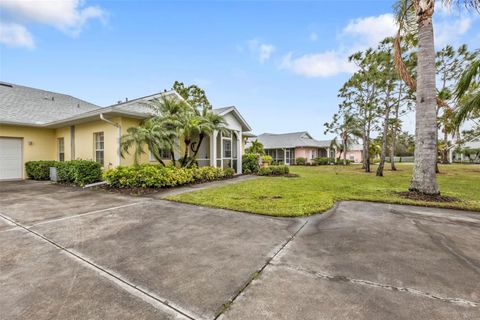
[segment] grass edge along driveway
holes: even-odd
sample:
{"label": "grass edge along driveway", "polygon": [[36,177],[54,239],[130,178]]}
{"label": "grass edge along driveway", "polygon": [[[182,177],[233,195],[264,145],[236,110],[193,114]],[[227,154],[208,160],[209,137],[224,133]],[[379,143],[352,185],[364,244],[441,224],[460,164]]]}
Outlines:
{"label": "grass edge along driveway", "polygon": [[396,172],[385,170],[384,177],[375,177],[376,166],[372,167],[372,173],[364,173],[359,165],[341,166],[325,166],[309,167],[291,166],[291,172],[301,175],[297,178],[277,177],[264,177],[244,182],[167,197],[165,199],[186,203],[245,212],[274,216],[293,217],[303,216],[323,212],[331,208],[337,201],[348,200],[355,200],[460,209],[476,211],[480,211],[480,165],[462,165],[458,164],[440,165],[440,172],[437,176],[442,195],[458,198],[456,202],[430,202],[406,199],[396,193],[408,190],[413,165],[407,164],[399,164]]}

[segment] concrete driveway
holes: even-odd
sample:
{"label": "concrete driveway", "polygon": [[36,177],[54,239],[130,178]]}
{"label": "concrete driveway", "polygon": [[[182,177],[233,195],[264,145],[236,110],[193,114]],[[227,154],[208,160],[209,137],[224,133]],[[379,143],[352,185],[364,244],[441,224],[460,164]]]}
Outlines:
{"label": "concrete driveway", "polygon": [[0,183],[0,319],[303,319],[480,319],[480,217],[479,213],[357,202],[344,202],[328,213],[301,219],[274,218],[182,204],[151,198],[133,197],[27,181]]}

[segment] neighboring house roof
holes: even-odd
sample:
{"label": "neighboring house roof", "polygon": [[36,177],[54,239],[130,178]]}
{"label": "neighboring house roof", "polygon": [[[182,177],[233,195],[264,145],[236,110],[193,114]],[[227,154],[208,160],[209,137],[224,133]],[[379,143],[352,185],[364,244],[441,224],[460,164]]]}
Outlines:
{"label": "neighboring house roof", "polygon": [[[352,144],[348,145],[348,151],[363,151],[363,145],[361,144]],[[341,142],[338,144],[341,145]]]}
{"label": "neighboring house roof", "polygon": [[297,132],[281,134],[264,133],[260,135],[258,135],[256,139],[263,144],[265,149],[284,148],[307,147],[329,147],[331,142],[332,141],[326,140],[321,141],[313,139],[313,138],[306,130],[301,132]]}
{"label": "neighboring house roof", "polygon": [[98,106],[80,99],[67,95],[28,87],[4,82],[0,82],[0,123],[7,123],[33,125],[43,125],[47,123],[74,116],[99,108]]}
{"label": "neighboring house roof", "polygon": [[465,147],[473,149],[480,148],[480,140],[475,140],[467,142],[464,144],[464,148]]}

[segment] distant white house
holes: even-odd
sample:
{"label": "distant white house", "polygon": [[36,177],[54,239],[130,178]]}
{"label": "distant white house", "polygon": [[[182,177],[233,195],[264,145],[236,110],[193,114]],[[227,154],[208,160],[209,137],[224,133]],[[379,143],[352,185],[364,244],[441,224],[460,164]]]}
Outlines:
{"label": "distant white house", "polygon": [[[449,161],[452,162],[471,162],[472,160],[467,156],[461,152],[455,152],[455,150],[451,149],[449,155]],[[475,149],[480,149],[480,139],[477,139],[466,143],[462,145],[460,149],[462,150],[466,148]],[[480,163],[480,157],[474,160],[475,163]]]}

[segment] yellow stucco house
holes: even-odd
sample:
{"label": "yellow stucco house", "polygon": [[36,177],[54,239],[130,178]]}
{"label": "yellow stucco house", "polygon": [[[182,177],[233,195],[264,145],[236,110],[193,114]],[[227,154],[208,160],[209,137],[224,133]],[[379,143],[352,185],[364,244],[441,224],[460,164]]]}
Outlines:
{"label": "yellow stucco house", "polygon": [[[142,102],[165,96],[182,99],[176,91],[167,91],[105,107],[101,107],[72,96],[28,87],[0,81],[0,180],[25,179],[25,162],[36,160],[52,160],[65,161],[75,159],[95,160],[105,168],[133,164],[133,156],[126,155],[122,158],[120,152],[121,137],[128,128],[139,125],[141,121],[152,116],[152,111]],[[244,140],[251,128],[236,108],[232,106],[212,110],[224,117],[227,124],[228,133],[215,132],[201,145],[197,161],[200,166],[231,167],[238,173],[242,172],[241,157],[243,153]],[[140,163],[155,163],[154,159],[148,154],[143,154]]]}

